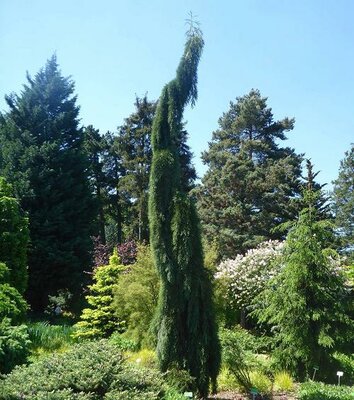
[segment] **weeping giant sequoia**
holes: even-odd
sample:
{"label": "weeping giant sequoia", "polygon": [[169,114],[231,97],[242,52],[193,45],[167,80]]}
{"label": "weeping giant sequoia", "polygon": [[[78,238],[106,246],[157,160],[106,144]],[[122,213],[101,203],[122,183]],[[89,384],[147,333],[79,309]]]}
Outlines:
{"label": "weeping giant sequoia", "polygon": [[197,69],[204,43],[200,30],[191,24],[182,58],[176,72],[176,77],[163,88],[159,101],[157,112],[153,123],[152,138],[153,155],[150,179],[149,215],[151,235],[151,242],[155,263],[161,279],[159,303],[154,325],[157,335],[157,352],[161,371],[176,367],[187,370],[194,377],[200,397],[206,397],[210,383],[215,383],[220,363],[220,351],[215,323],[211,293],[211,283],[207,272],[203,265],[203,255],[198,217],[192,199],[184,192],[178,148],[178,135],[182,127],[182,118],[184,107],[189,103],[194,104],[197,98]]}

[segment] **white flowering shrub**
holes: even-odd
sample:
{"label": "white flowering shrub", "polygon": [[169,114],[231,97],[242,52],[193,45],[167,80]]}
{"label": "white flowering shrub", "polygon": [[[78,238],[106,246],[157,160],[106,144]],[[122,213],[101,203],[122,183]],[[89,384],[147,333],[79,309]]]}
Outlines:
{"label": "white flowering shrub", "polygon": [[223,281],[227,288],[227,295],[232,302],[240,309],[245,309],[250,306],[255,296],[265,289],[267,282],[278,274],[281,268],[281,256],[284,246],[283,242],[270,240],[262,243],[257,248],[249,250],[245,255],[239,255],[234,259],[229,259],[223,262],[218,266],[215,278]]}

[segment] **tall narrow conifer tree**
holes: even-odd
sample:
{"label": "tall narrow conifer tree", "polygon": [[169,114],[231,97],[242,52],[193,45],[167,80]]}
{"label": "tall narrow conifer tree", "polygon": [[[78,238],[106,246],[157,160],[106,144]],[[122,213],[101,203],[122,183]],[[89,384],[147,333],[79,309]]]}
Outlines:
{"label": "tall narrow conifer tree", "polygon": [[153,155],[150,178],[149,205],[150,239],[155,263],[161,278],[161,285],[158,308],[154,323],[157,334],[157,350],[160,368],[163,372],[174,366],[188,371],[195,379],[199,395],[204,399],[207,395],[210,381],[215,384],[220,362],[220,351],[214,317],[210,279],[203,265],[203,256],[198,218],[193,200],[186,193],[179,156],[178,137],[182,124],[183,108],[189,103],[194,104],[197,98],[197,69],[204,43],[200,29],[191,21],[184,52],[176,73],[176,77],[163,88],[159,101],[152,131],[152,145]]}

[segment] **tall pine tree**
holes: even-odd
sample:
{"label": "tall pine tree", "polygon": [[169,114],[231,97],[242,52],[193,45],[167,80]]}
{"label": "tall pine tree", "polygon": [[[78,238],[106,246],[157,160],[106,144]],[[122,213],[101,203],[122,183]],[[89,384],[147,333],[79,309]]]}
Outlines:
{"label": "tall pine tree", "polygon": [[235,103],[231,102],[229,110],[219,120],[219,129],[214,132],[208,150],[202,154],[202,158],[208,169],[197,192],[199,210],[205,235],[210,242],[216,239],[221,258],[231,258],[252,248],[264,240],[281,238],[281,234],[271,230],[282,223],[293,219],[299,209],[296,200],[300,193],[301,159],[291,148],[279,146],[286,138],[285,133],[293,129],[294,120],[287,118],[278,121],[274,120],[271,108],[267,107],[267,98],[261,96],[259,90],[252,90],[247,95],[238,98]]}
{"label": "tall pine tree", "polygon": [[59,289],[66,288],[75,293],[79,292],[83,278],[83,272],[90,264],[90,229],[94,210],[86,171],[88,164],[83,148],[83,134],[79,126],[79,110],[74,93],[74,84],[71,79],[62,76],[54,55],[33,78],[27,76],[27,83],[19,95],[13,94],[5,98],[10,109],[1,119],[2,163],[0,172],[12,183],[23,208],[29,214],[31,245],[29,255],[29,283],[28,296],[33,308],[39,310],[44,308],[49,294],[53,294]]}
{"label": "tall pine tree", "polygon": [[184,53],[176,72],[176,78],[166,84],[162,91],[153,125],[152,142],[153,156],[150,179],[149,194],[150,239],[155,263],[161,278],[161,287],[155,325],[157,332],[157,349],[159,364],[162,371],[174,366],[188,370],[195,379],[200,396],[206,398],[210,380],[215,383],[219,368],[220,359],[219,346],[214,318],[210,280],[207,272],[203,265],[203,255],[197,213],[193,202],[184,189],[178,144],[178,139],[182,126],[182,118],[184,107],[190,102],[193,106],[197,97],[197,69],[204,43],[200,31],[192,24],[187,36]]}

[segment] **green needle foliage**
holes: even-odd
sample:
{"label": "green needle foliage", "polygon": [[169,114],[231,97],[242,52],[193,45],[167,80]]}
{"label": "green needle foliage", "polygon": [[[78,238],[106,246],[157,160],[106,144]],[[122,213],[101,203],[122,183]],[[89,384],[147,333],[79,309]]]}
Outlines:
{"label": "green needle foliage", "polygon": [[29,239],[28,220],[24,215],[17,200],[13,196],[12,186],[6,182],[4,178],[0,177],[0,262],[4,262],[10,270],[9,283],[17,289],[22,295],[27,287],[28,276],[27,269],[27,246]]}
{"label": "green needle foliage", "polygon": [[79,338],[91,339],[101,337],[107,337],[117,330],[121,330],[122,324],[115,314],[115,308],[113,302],[113,294],[117,286],[119,277],[126,267],[120,264],[120,260],[117,254],[117,250],[115,250],[109,261],[108,265],[97,267],[93,276],[94,283],[89,288],[91,294],[85,297],[90,307],[84,309],[79,321],[75,326],[76,330],[73,336]]}
{"label": "green needle foliage", "polygon": [[329,369],[333,360],[332,355],[342,345],[343,338],[350,340],[353,325],[345,311],[345,304],[350,294],[346,289],[343,276],[331,259],[335,261],[336,253],[332,250],[327,248],[333,234],[331,224],[325,220],[318,220],[318,211],[315,206],[319,193],[308,188],[303,198],[307,206],[300,214],[298,221],[290,231],[286,241],[284,264],[284,269],[271,283],[269,288],[258,297],[259,302],[265,304],[265,308],[256,313],[262,322],[268,322],[273,327],[277,344],[274,355],[280,366],[302,379],[313,374],[313,367],[319,366],[318,376],[324,378],[334,375]]}
{"label": "green needle foliage", "polygon": [[345,153],[345,157],[341,162],[338,178],[334,181],[333,202],[334,202],[333,206],[336,217],[336,225],[342,240],[342,245],[344,253],[348,255],[354,263],[354,144],[351,144],[350,150]]}
{"label": "green needle foliage", "polygon": [[153,125],[152,138],[153,159],[151,169],[149,206],[150,238],[155,263],[161,279],[159,302],[154,323],[157,334],[157,351],[160,368],[163,372],[175,366],[188,371],[195,379],[199,394],[203,398],[207,396],[210,379],[215,384],[220,362],[220,353],[214,318],[210,280],[207,272],[203,265],[203,254],[200,233],[199,222],[194,203],[185,192],[181,165],[179,159],[178,138],[182,125],[183,108],[189,103],[194,104],[197,98],[197,69],[204,43],[201,32],[192,22],[188,33],[183,56],[177,69],[176,77],[163,88]]}

